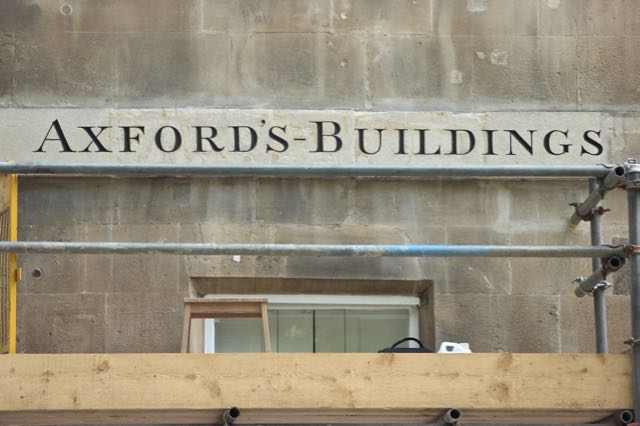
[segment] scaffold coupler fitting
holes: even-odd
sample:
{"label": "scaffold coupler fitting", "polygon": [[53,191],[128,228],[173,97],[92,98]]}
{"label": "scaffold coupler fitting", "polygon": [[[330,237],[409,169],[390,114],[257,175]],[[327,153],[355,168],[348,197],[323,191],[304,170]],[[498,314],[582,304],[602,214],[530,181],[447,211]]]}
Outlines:
{"label": "scaffold coupler fitting", "polygon": [[607,277],[610,273],[618,271],[625,263],[625,258],[618,256],[613,256],[602,259],[602,266],[591,274],[593,275],[586,278],[581,276],[572,281],[578,284],[575,290],[576,296],[583,297],[588,294],[592,294],[597,290],[603,290],[612,286],[607,280]]}
{"label": "scaffold coupler fitting", "polygon": [[636,179],[632,180],[628,180],[625,186],[625,189],[628,190],[636,190],[640,189],[640,179]]}
{"label": "scaffold coupler fitting", "polygon": [[579,217],[583,221],[590,222],[595,215],[602,215],[606,212],[610,211],[610,209],[600,206],[596,208],[592,209],[585,214],[580,213],[580,208],[583,203],[574,202],[569,204],[570,206],[574,207],[575,215]]}
{"label": "scaffold coupler fitting", "polygon": [[[628,158],[625,163],[625,168],[627,171],[627,173],[634,172],[638,172],[640,168],[640,164],[639,166],[636,158]],[[627,190],[640,189],[640,179],[627,179],[624,188]]]}
{"label": "scaffold coupler fitting", "polygon": [[605,198],[605,196],[608,192],[613,190],[618,187],[623,186],[626,181],[629,168],[625,163],[625,166],[618,165],[611,168],[607,176],[599,180],[597,186],[582,203],[575,202],[570,204],[575,209],[568,222],[570,227],[574,228],[582,221],[590,221],[596,215],[600,215],[609,210],[597,205]]}
{"label": "scaffold coupler fitting", "polygon": [[640,339],[632,337],[623,342],[623,343],[628,345],[633,348],[634,347],[638,345],[640,345]]}
{"label": "scaffold coupler fitting", "polygon": [[447,410],[440,419],[439,424],[448,425],[458,425],[462,417],[462,411],[458,408],[452,408]]}
{"label": "scaffold coupler fitting", "polygon": [[583,284],[587,282],[588,278],[580,276],[573,281],[578,284],[575,290],[576,297],[583,297],[587,295],[592,296],[596,290],[605,290],[613,286],[612,284],[605,280],[599,282],[595,284],[592,288],[588,289],[583,288]]}
{"label": "scaffold coupler fitting", "polygon": [[224,426],[228,426],[234,424],[240,415],[240,411],[238,407],[232,407],[228,409],[226,409],[223,413],[223,424]]}
{"label": "scaffold coupler fitting", "polygon": [[591,292],[591,296],[597,290],[605,290],[613,286],[612,284],[607,281],[601,281],[593,287],[593,289]]}
{"label": "scaffold coupler fitting", "polygon": [[614,423],[616,425],[621,426],[634,425],[638,425],[638,423],[634,423],[634,415],[633,410],[625,409],[626,410],[621,410],[615,413],[613,417]]}

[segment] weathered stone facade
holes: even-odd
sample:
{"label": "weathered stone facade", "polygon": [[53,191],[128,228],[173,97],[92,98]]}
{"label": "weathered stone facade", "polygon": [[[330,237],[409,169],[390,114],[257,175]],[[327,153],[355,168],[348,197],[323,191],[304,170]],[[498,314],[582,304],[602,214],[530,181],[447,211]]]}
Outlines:
{"label": "weathered stone facade", "polygon": [[[516,112],[519,120],[547,111],[600,111],[603,138],[611,144],[607,162],[640,155],[640,67],[635,56],[640,40],[640,3],[632,1],[566,0],[126,0],[7,0],[0,2],[0,105],[9,108],[77,108],[80,116],[85,108],[204,108],[389,111]],[[20,193],[20,239],[30,240],[122,241],[497,244],[589,244],[588,224],[572,231],[567,228],[568,204],[586,196],[586,181],[485,181],[217,179],[70,179],[22,178]],[[179,351],[183,297],[188,296],[198,280],[226,277],[380,279],[433,282],[435,340],[468,341],[474,351],[552,352],[594,351],[592,300],[574,297],[572,278],[590,273],[590,260],[544,259],[441,259],[245,257],[238,263],[227,257],[121,256],[64,256],[26,255],[18,257],[25,276],[19,287],[18,350],[25,352],[168,352]],[[623,279],[607,294],[611,352],[621,351],[630,333],[627,289]],[[606,199],[605,242],[619,241],[626,236],[626,196],[619,190]],[[30,276],[34,267],[43,269],[40,280]]]}

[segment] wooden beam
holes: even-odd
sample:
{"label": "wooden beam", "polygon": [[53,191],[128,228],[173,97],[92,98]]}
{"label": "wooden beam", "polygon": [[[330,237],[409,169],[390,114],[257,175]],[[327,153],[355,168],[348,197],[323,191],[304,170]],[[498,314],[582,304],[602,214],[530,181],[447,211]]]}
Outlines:
{"label": "wooden beam", "polygon": [[120,354],[78,355],[8,355],[0,357],[0,424],[219,423],[224,409],[235,406],[240,408],[238,423],[432,423],[448,408],[455,407],[462,409],[465,423],[590,423],[631,406],[631,361],[628,355],[557,354],[218,354]]}
{"label": "wooden beam", "polygon": [[267,310],[268,299],[190,299],[184,299],[184,313],[183,330],[181,352],[184,353],[188,352],[192,318],[261,318],[263,333],[263,340],[265,352],[271,352],[271,348],[269,332],[268,309]]}
{"label": "wooden beam", "polygon": [[190,305],[191,318],[259,318],[263,316],[262,306],[268,303],[268,299],[184,299],[185,306]]}

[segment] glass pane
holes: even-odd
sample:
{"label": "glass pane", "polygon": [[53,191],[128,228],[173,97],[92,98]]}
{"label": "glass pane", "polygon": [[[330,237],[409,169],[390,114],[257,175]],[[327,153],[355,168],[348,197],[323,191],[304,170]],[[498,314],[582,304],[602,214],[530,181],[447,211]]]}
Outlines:
{"label": "glass pane", "polygon": [[345,335],[346,317],[346,310],[335,310],[315,310],[316,348],[316,352],[325,352],[344,353],[346,349]]}
{"label": "glass pane", "polygon": [[218,318],[214,320],[215,324],[215,352],[220,353],[259,352],[263,352],[263,343],[262,322],[260,318]]}
{"label": "glass pane", "polygon": [[409,317],[407,309],[387,310],[352,310],[346,310],[346,348],[347,352],[376,352],[386,347],[390,346],[397,341],[408,336],[409,330]]}
{"label": "glass pane", "polygon": [[[277,330],[278,352],[313,352],[313,310],[280,310],[278,313],[278,325]],[[272,340],[275,337],[271,336]]]}
{"label": "glass pane", "polygon": [[[272,352],[376,352],[381,349],[390,346],[396,341],[408,336],[409,330],[409,311],[405,309],[384,310],[340,309],[321,310],[269,310],[270,335]],[[215,352],[221,353],[238,352],[263,352],[262,322],[258,318],[221,318],[215,320]]]}
{"label": "glass pane", "polygon": [[271,352],[278,352],[278,338],[277,340],[278,332],[278,317],[279,311],[273,310],[268,310],[269,329],[269,333],[271,345]]}

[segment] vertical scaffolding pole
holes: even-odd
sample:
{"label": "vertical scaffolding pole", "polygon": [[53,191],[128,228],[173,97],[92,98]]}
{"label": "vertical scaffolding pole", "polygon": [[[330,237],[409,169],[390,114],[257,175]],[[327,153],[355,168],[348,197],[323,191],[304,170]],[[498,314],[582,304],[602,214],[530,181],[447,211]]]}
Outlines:
{"label": "vertical scaffolding pole", "polygon": [[[9,270],[10,276],[9,280],[10,288],[10,324],[9,347],[9,353],[15,354],[17,349],[17,283],[19,279],[19,270],[17,266],[17,258],[16,253],[9,254]],[[10,241],[17,241],[18,215],[18,175],[14,174],[11,177],[11,191],[10,214]]]}
{"label": "vertical scaffolding pole", "polygon": [[[607,321],[607,316],[605,293],[606,287],[597,287],[593,289],[594,306],[596,349],[596,353],[608,353]],[[596,210],[601,206],[599,201],[595,206],[596,211],[592,216],[590,223],[591,239],[592,246],[600,246],[602,243],[602,215]],[[588,182],[589,192],[591,195],[599,186],[600,182],[595,178],[590,178]],[[592,258],[592,271],[594,272],[601,268],[601,258]]]}
{"label": "vertical scaffolding pole", "polygon": [[631,294],[630,302],[631,312],[631,331],[632,335],[630,341],[632,353],[633,406],[636,418],[640,417],[640,313],[640,250],[637,249],[640,244],[640,166],[636,165],[634,161],[629,161],[629,172],[627,184],[628,200],[629,238],[630,249],[629,251]]}
{"label": "vertical scaffolding pole", "polygon": [[[0,253],[0,353],[16,353],[16,287],[18,275],[16,264],[16,254],[12,252]],[[17,175],[0,175],[0,242],[17,242]]]}

